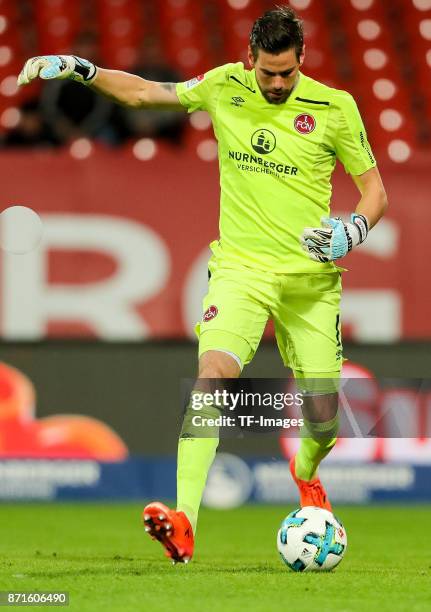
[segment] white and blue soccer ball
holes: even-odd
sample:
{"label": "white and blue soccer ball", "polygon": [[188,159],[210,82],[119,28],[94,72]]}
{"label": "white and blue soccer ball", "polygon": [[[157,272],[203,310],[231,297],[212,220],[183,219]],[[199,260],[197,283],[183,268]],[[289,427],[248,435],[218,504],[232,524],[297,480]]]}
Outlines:
{"label": "white and blue soccer ball", "polygon": [[289,568],[296,572],[315,571],[329,571],[336,567],[342,559],[346,551],[347,545],[347,538],[346,531],[343,525],[330,511],[315,506],[308,506],[291,512],[283,521],[277,535],[277,548],[282,559]]}

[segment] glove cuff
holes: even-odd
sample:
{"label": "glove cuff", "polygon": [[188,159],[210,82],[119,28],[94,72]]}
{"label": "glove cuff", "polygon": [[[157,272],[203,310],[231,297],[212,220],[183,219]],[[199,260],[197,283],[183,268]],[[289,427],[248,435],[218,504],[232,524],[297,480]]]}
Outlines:
{"label": "glove cuff", "polygon": [[367,218],[363,215],[353,213],[351,216],[351,220],[352,224],[356,227],[359,233],[359,244],[361,244],[366,238],[369,230],[369,226]]}
{"label": "glove cuff", "polygon": [[70,78],[79,82],[86,85],[90,85],[96,77],[97,73],[97,67],[91,62],[85,59],[76,56],[72,56],[74,60],[75,64],[74,69]]}

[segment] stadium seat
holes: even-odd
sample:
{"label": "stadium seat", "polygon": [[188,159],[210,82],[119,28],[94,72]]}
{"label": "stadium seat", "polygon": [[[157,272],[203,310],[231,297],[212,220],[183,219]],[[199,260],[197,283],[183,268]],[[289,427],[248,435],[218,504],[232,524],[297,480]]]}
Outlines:
{"label": "stadium seat", "polygon": [[69,2],[66,0],[58,0],[54,2],[51,0],[36,0],[35,7],[35,12],[37,32],[38,38],[39,54],[54,54],[69,53],[72,48],[74,40],[79,30],[80,20],[80,2]]}
{"label": "stadium seat", "polygon": [[97,16],[99,20],[100,36],[100,49],[102,60],[115,69],[126,69],[132,67],[137,58],[137,50],[145,34],[143,9],[140,0],[102,0],[97,2]]}
{"label": "stadium seat", "polygon": [[[16,108],[22,101],[37,94],[41,86],[39,82],[17,91],[13,81],[28,54],[66,53],[71,51],[78,36],[83,32],[97,32],[100,56],[102,63],[119,69],[132,69],[137,63],[145,63],[145,49],[153,47],[153,56],[177,70],[187,79],[228,61],[247,61],[247,48],[251,24],[263,11],[274,8],[273,0],[163,0],[86,0],[37,0],[26,8],[15,0],[3,0],[0,4],[0,121],[4,110]],[[431,106],[430,74],[431,70],[431,10],[427,0],[327,0],[290,0],[290,4],[304,20],[306,51],[304,73],[330,85],[350,91],[358,102],[374,149],[398,161],[409,158],[409,150],[429,142]],[[185,140],[194,143],[211,136],[211,132],[190,125],[190,136]],[[3,128],[12,125],[15,111],[11,110],[5,117]],[[37,48],[32,49],[28,34],[37,41]]]}
{"label": "stadium seat", "polygon": [[209,59],[211,55],[204,27],[202,4],[197,0],[166,0],[159,5],[159,12],[162,28],[162,34],[163,46],[166,51],[166,58],[170,65],[177,69],[187,78],[204,72],[214,66]]}
{"label": "stadium seat", "polygon": [[22,67],[25,57],[22,46],[22,42],[20,34],[20,15],[17,4],[14,0],[3,0],[0,4],[0,133],[15,126],[19,119],[18,106],[27,99],[37,94],[40,89],[39,85],[35,84],[26,89],[19,89],[16,84],[16,79]]}
{"label": "stadium seat", "polygon": [[[341,84],[353,94],[358,103],[374,150],[378,152],[383,152],[395,161],[407,161],[408,153],[415,144],[416,138],[416,127],[411,112],[409,94],[406,89],[398,62],[393,61],[396,51],[391,37],[387,15],[381,2],[377,0],[352,0],[348,2],[332,0],[332,5],[338,12],[343,33],[343,38],[347,56],[342,59],[345,65],[346,84]],[[346,69],[348,62],[351,67]]]}
{"label": "stadium seat", "polygon": [[[402,29],[402,34],[404,38],[404,44],[401,50],[406,59],[405,75],[410,82],[412,88],[419,90],[421,95],[426,98],[429,114],[431,107],[431,92],[430,88],[431,68],[431,4],[421,0],[412,0],[402,1],[398,0],[395,4],[399,6],[398,15],[404,25]],[[424,10],[425,6],[429,9]]]}

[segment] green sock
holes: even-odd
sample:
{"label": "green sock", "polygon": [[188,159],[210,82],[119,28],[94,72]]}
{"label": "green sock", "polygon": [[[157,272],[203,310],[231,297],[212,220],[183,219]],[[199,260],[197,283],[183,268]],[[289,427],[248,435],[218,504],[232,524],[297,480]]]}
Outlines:
{"label": "green sock", "polygon": [[338,416],[330,421],[323,423],[312,423],[305,420],[305,434],[300,443],[300,447],[295,458],[295,471],[296,475],[299,479],[308,481],[314,479],[317,475],[317,470],[320,463],[332,449],[336,442],[336,433],[338,429]]}
{"label": "green sock", "polygon": [[196,531],[196,526],[199,509],[209,470],[214,459],[219,441],[218,427],[195,427],[192,423],[192,417],[196,415],[209,418],[215,418],[222,413],[214,406],[204,407],[198,411],[193,410],[190,403],[186,411],[178,446],[177,473],[177,510],[184,512],[190,521],[194,532]]}
{"label": "green sock", "polygon": [[218,439],[202,438],[183,438],[179,440],[178,451],[177,484],[177,511],[184,511],[190,522],[195,533],[199,509],[208,473],[214,458],[218,444]]}

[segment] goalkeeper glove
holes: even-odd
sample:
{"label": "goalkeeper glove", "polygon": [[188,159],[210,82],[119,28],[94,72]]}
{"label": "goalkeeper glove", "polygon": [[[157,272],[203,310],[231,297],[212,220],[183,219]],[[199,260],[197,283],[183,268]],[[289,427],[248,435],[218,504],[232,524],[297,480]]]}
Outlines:
{"label": "goalkeeper glove", "polygon": [[18,85],[25,85],[37,77],[48,80],[51,79],[71,79],[87,85],[91,84],[95,77],[97,72],[96,66],[87,60],[75,56],[63,55],[49,55],[47,56],[40,56],[31,58],[27,60],[17,80]]}
{"label": "goalkeeper glove", "polygon": [[302,248],[312,260],[323,263],[329,262],[345,256],[349,252],[356,246],[362,243],[366,238],[369,230],[367,218],[363,215],[351,214],[351,223],[344,223],[340,217],[330,218],[321,217],[322,228],[305,228],[301,237]]}

